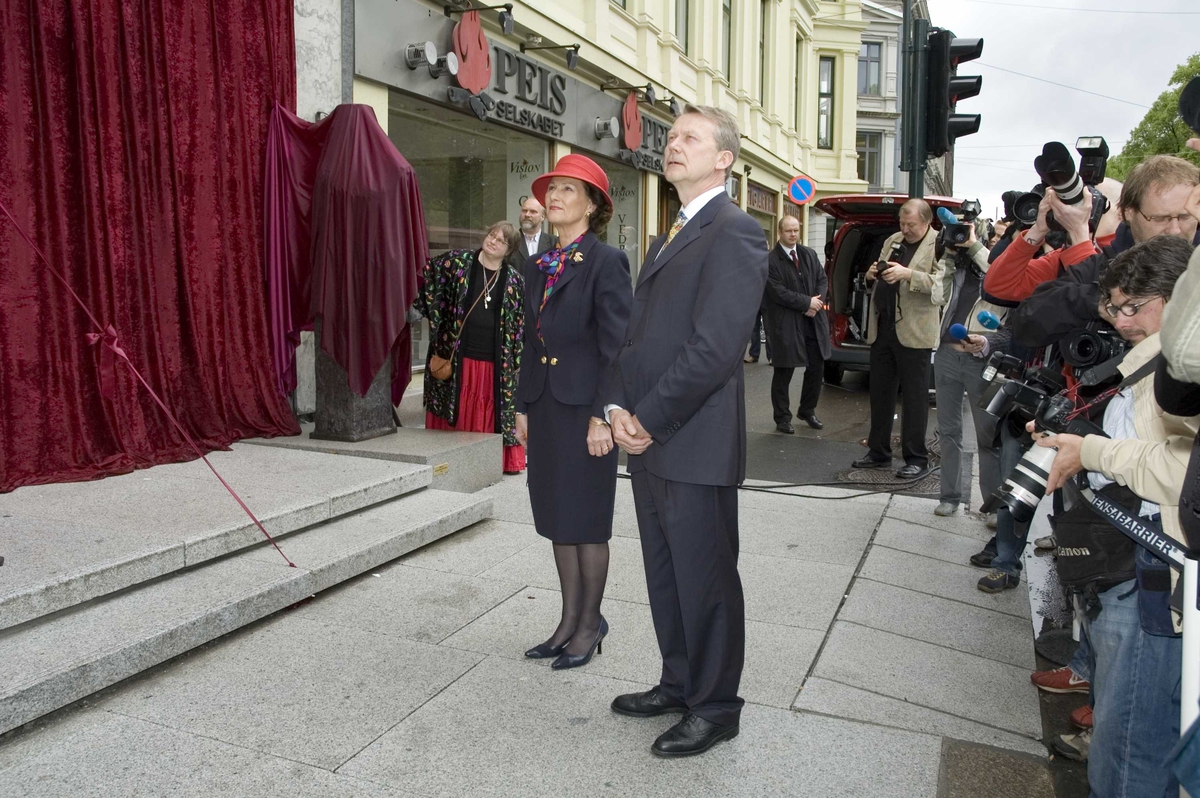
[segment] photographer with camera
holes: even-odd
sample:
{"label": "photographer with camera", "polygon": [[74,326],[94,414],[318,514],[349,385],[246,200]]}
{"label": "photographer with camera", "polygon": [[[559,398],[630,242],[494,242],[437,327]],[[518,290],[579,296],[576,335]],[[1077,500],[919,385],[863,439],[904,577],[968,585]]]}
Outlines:
{"label": "photographer with camera", "polygon": [[[1159,235],[1169,235],[1200,245],[1196,219],[1186,210],[1189,197],[1200,182],[1200,168],[1178,157],[1159,155],[1147,159],[1132,170],[1122,189],[1119,208],[1123,224],[1118,231],[1114,249],[1121,247],[1127,235],[1133,243],[1141,243]],[[1098,281],[1109,263],[1109,254],[1102,251],[1070,267],[1058,279],[1041,284],[1011,315],[1016,340],[1025,346],[1040,347],[1056,343],[1074,331],[1101,321]]]}
{"label": "photographer with camera", "polygon": [[[1078,473],[1087,470],[1090,489],[1099,492],[1127,488],[1128,496],[1110,495],[1111,500],[1131,508],[1151,530],[1160,521],[1163,535],[1181,540],[1178,505],[1192,443],[1200,424],[1200,416],[1180,417],[1166,414],[1155,399],[1153,373],[1159,358],[1163,312],[1192,253],[1192,247],[1177,237],[1166,235],[1153,238],[1116,257],[1101,277],[1098,289],[1104,298],[1100,312],[1133,347],[1119,366],[1126,381],[1104,409],[1103,434],[1071,435],[1044,413],[1029,428],[1038,430],[1038,447],[1056,449],[1043,489],[1048,492],[1062,487]],[[1179,697],[1182,649],[1168,603],[1173,576],[1165,561],[1132,542],[1134,575],[1109,550],[1109,565],[1126,578],[1111,587],[1099,582],[1099,612],[1087,630],[1095,661],[1093,676],[1094,715],[1088,775],[1093,795],[1169,795],[1179,787],[1161,761],[1179,737]],[[1072,525],[1091,524],[1099,535],[1112,536],[1114,526],[1085,503],[1055,518],[1059,530],[1070,515]]]}
{"label": "photographer with camera", "polygon": [[978,444],[981,492],[986,497],[999,487],[1001,481],[998,453],[993,447],[992,427],[985,412],[979,405],[981,394],[981,375],[986,363],[977,355],[986,343],[977,336],[968,337],[966,333],[974,319],[984,277],[988,269],[988,251],[979,239],[979,202],[967,201],[961,208],[964,220],[960,224],[947,209],[941,209],[938,214],[943,220],[943,232],[940,239],[945,248],[942,259],[944,295],[949,297],[940,327],[940,343],[934,356],[936,377],[937,419],[941,449],[940,502],[933,512],[939,516],[953,516],[963,500],[964,490],[962,469],[963,403],[964,392],[968,396]]}
{"label": "photographer with camera", "polygon": [[930,359],[939,337],[940,307],[945,304],[942,282],[942,263],[935,257],[936,233],[932,230],[933,211],[927,202],[915,198],[902,204],[899,215],[900,231],[884,241],[878,260],[866,271],[866,279],[874,283],[871,303],[875,311],[869,316],[871,425],[866,456],[851,463],[854,468],[890,468],[892,461],[891,437],[897,389],[902,393],[902,452],[906,464],[895,473],[899,479],[917,480],[929,473],[926,437]]}

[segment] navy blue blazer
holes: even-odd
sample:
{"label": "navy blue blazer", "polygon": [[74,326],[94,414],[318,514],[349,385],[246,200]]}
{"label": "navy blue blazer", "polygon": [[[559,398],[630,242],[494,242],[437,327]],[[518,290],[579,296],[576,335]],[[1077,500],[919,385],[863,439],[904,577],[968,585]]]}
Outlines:
{"label": "navy blue blazer", "polygon": [[629,471],[643,469],[663,479],[693,484],[728,486],[739,484],[745,477],[746,441],[743,354],[762,301],[768,268],[768,252],[761,226],[722,194],[707,202],[664,249],[665,235],[656,240],[649,249],[635,290],[634,307],[624,347],[604,383],[605,404],[616,404],[632,412],[655,440],[643,455],[629,457]]}
{"label": "navy blue blazer", "polygon": [[[568,263],[545,307],[544,313],[539,311],[547,277],[537,266],[537,256],[526,261],[525,319],[524,342],[516,405],[517,412],[524,412],[529,404],[539,399],[548,386],[554,398],[563,404],[591,406],[593,417],[604,418],[600,388],[601,376],[608,372],[623,342],[631,311],[632,291],[629,261],[623,251],[603,243],[592,233],[587,232],[576,253],[578,259]],[[541,341],[538,334],[539,315],[541,322]]]}

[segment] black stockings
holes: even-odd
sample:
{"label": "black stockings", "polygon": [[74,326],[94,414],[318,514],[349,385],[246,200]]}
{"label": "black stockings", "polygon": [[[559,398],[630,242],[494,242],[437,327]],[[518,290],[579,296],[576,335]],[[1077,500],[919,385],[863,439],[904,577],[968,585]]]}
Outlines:
{"label": "black stockings", "polygon": [[548,643],[556,646],[567,640],[571,641],[566,650],[570,654],[577,655],[586,653],[597,637],[600,626],[600,608],[606,583],[609,561],[609,544],[602,543],[570,545],[554,544],[554,553],[562,594],[562,614],[560,623]]}

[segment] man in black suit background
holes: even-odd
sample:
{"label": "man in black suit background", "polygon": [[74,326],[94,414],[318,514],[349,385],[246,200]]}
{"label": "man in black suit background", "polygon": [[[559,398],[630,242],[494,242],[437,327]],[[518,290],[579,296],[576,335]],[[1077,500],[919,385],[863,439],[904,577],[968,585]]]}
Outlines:
{"label": "man in black suit background", "polygon": [[724,110],[688,105],[672,126],[665,152],[665,176],[677,189],[683,208],[668,233],[651,244],[635,290],[634,305],[625,344],[606,382],[606,409],[615,440],[628,454],[652,614],[663,662],[659,684],[648,692],[618,696],[612,710],[639,718],[684,711],[684,718],[656,739],[651,750],[661,756],[695,755],[736,734],[743,700],[737,695],[743,664],[745,640],[744,598],[737,568],[738,540],[737,486],[745,477],[746,431],[742,354],[764,294],[768,255],[760,226],[728,198],[723,187],[740,149],[736,120]]}
{"label": "man in black suit background", "polygon": [[534,255],[540,255],[558,245],[558,236],[543,232],[542,227],[545,217],[545,210],[536,197],[530,196],[521,205],[519,225],[521,233],[521,239],[520,252],[524,262]]}
{"label": "man in black suit background", "polygon": [[769,254],[769,269],[764,303],[767,337],[773,351],[773,375],[771,391],[774,419],[778,432],[795,434],[791,422],[789,387],[796,367],[805,369],[797,418],[805,421],[811,428],[819,430],[823,427],[815,412],[821,393],[824,362],[830,355],[829,329],[823,298],[827,295],[828,278],[814,250],[798,244],[800,229],[799,219],[785,215],[778,224],[779,241]]}

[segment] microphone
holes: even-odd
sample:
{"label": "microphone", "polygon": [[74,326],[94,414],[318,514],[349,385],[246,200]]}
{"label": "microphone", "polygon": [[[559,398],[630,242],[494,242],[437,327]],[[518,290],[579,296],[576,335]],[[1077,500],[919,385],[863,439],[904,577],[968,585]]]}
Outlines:
{"label": "microphone", "polygon": [[937,210],[937,215],[940,221],[945,225],[953,225],[958,224],[958,220],[954,213],[947,208],[943,207],[939,207]]}
{"label": "microphone", "polygon": [[948,331],[951,338],[958,341],[963,341],[967,339],[968,335],[968,330],[963,324],[951,324]]}
{"label": "microphone", "polygon": [[985,310],[978,313],[977,320],[982,326],[989,330],[997,330],[1001,325],[1001,321],[995,314],[990,311]]}

